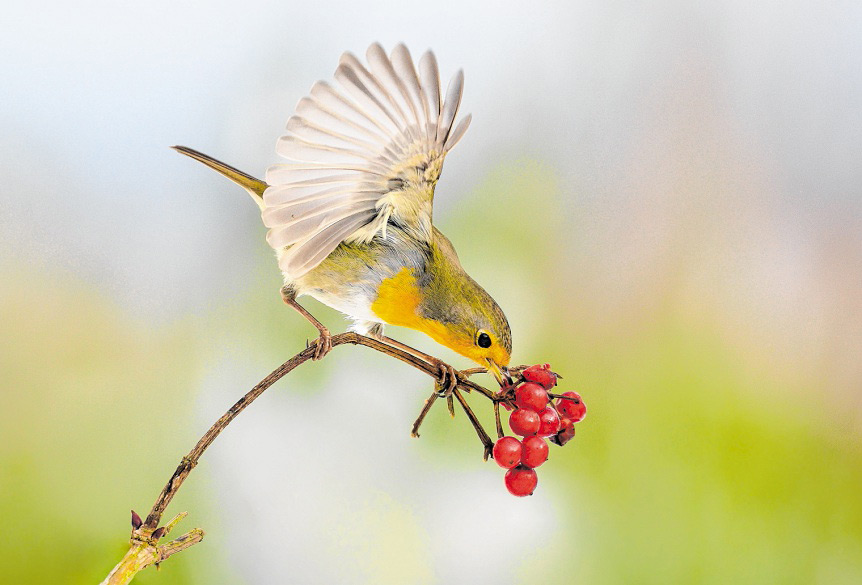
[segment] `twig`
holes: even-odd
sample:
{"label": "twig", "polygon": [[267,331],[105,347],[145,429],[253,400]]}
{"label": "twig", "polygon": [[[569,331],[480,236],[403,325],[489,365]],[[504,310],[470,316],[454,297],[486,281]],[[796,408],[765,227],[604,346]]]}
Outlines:
{"label": "twig", "polygon": [[[284,363],[258,383],[209,428],[194,447],[182,460],[162,490],[144,522],[133,512],[132,518],[133,528],[129,550],[104,580],[101,585],[117,585],[129,583],[137,573],[151,565],[156,565],[173,555],[201,541],[204,535],[203,531],[197,528],[163,545],[158,544],[159,539],[165,536],[186,514],[180,514],[165,526],[158,527],[165,510],[204,452],[221,432],[247,407],[267,389],[298,366],[313,358],[317,347],[311,346],[300,352]],[[439,375],[441,361],[432,363],[418,356],[416,351],[410,352],[377,339],[351,332],[331,336],[332,347],[348,344],[365,346],[400,360],[435,378]],[[458,389],[475,390],[497,403],[498,399],[495,393],[469,380],[467,376],[478,372],[479,368],[474,368],[463,373],[453,370],[456,374],[456,389],[452,392],[461,404],[483,443],[486,460],[493,444]],[[427,400],[419,417],[414,424],[412,434],[417,437],[419,426],[436,399],[436,393]]]}
{"label": "twig", "polygon": [[422,409],[413,426],[411,432],[411,437],[417,438],[420,436],[418,432],[421,425],[434,403],[439,396],[436,387],[429,398],[425,402]]}
{"label": "twig", "polygon": [[458,400],[465,412],[467,416],[477,433],[485,448],[484,455],[484,461],[488,459],[492,452],[494,443],[487,434],[470,407],[457,387],[453,392],[454,395]]}

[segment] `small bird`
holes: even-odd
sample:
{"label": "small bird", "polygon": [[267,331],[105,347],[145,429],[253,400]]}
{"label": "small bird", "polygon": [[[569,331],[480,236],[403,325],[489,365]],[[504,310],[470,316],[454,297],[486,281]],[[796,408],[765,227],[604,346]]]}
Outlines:
{"label": "small bird", "polygon": [[439,383],[451,393],[456,374],[439,360],[384,336],[384,323],[415,329],[488,369],[502,385],[511,356],[511,331],[504,313],[491,296],[464,271],[452,244],[432,223],[433,195],[447,154],[463,136],[472,118],[468,115],[455,125],[465,78],[460,70],[453,76],[443,97],[436,58],[429,50],[418,61],[418,73],[408,49],[401,43],[388,55],[377,42],[366,51],[367,66],[349,52],[343,54],[334,75],[341,89],[321,80],[299,102],[276,146],[277,153],[290,161],[267,168],[264,182],[188,147],[172,147],[210,167],[246,189],[260,207],[269,245],[275,250],[284,281],[282,300],[300,313],[319,330],[314,357],[318,360],[331,349],[331,332],[296,301],[306,294],[352,318],[352,331],[373,336],[429,360],[440,368]]}

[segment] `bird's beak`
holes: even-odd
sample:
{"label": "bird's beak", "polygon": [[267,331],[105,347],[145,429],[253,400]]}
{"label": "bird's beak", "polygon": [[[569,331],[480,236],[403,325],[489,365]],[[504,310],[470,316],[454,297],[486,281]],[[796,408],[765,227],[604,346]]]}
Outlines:
{"label": "bird's beak", "polygon": [[512,379],[509,373],[508,368],[504,366],[500,366],[490,359],[487,359],[488,367],[489,372],[493,374],[496,380],[497,380],[501,387],[511,385]]}

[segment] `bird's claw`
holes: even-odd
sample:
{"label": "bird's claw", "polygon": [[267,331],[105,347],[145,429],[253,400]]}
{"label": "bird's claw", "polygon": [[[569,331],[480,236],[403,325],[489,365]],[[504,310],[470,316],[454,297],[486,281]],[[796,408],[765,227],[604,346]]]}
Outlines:
{"label": "bird's claw", "polygon": [[321,330],[320,335],[313,343],[315,344],[315,351],[312,359],[316,361],[321,359],[332,350],[332,336],[328,330]]}
{"label": "bird's claw", "polygon": [[439,362],[437,365],[438,369],[438,375],[436,381],[436,383],[438,390],[437,394],[441,397],[449,397],[458,385],[458,371],[452,366],[443,362]]}

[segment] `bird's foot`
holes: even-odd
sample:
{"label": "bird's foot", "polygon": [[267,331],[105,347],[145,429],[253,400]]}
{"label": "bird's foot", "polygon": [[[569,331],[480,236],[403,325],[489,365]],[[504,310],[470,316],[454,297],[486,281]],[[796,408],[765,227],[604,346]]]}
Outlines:
{"label": "bird's foot", "polygon": [[438,370],[436,381],[437,393],[440,397],[450,397],[452,393],[458,385],[458,371],[452,366],[441,361],[436,363]]}
{"label": "bird's foot", "polygon": [[321,359],[331,351],[332,347],[332,336],[328,329],[324,328],[320,330],[320,336],[311,343],[315,346],[315,352],[312,359],[316,361]]}

